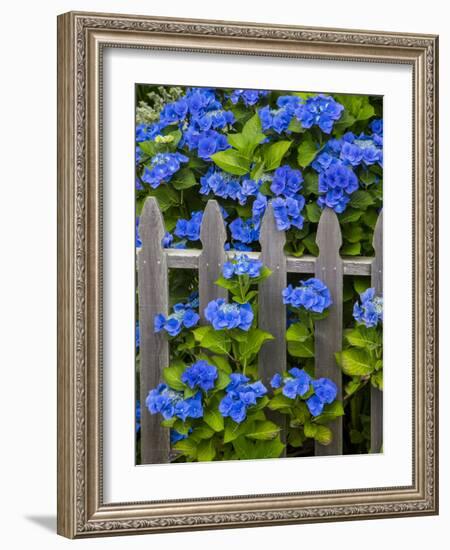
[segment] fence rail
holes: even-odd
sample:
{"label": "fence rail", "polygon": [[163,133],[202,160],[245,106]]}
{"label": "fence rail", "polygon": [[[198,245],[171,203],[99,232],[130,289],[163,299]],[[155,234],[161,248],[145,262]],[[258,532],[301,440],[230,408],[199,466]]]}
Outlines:
{"label": "fence rail", "polygon": [[[259,326],[274,335],[275,339],[263,345],[259,358],[259,367],[262,379],[267,383],[274,373],[286,368],[286,312],[280,293],[287,283],[287,273],[311,273],[323,280],[330,290],[333,301],[328,318],[315,323],[315,363],[316,375],[331,378],[338,386],[338,397],[342,398],[342,374],[334,359],[334,353],[342,347],[343,275],[369,276],[377,293],[382,293],[382,214],[376,224],[373,241],[375,257],[340,258],[339,250],[342,243],[341,232],[337,217],[333,210],[326,208],[322,213],[318,226],[316,241],[319,249],[319,257],[307,256],[297,258],[284,255],[285,234],[276,229],[272,208],[270,202],[262,222],[260,238],[261,252],[246,253],[253,258],[260,258],[274,273],[259,286]],[[157,313],[168,314],[169,295],[168,269],[198,269],[201,323],[204,322],[203,311],[209,301],[226,296],[226,291],[214,284],[226,260],[234,255],[237,251],[225,251],[226,228],[218,203],[213,200],[208,201],[203,217],[200,235],[202,250],[164,249],[161,243],[165,232],[163,220],[156,198],[151,197],[146,200],[141,216],[139,228],[142,246],[138,256],[138,280],[140,339],[140,398],[143,405],[150,389],[154,388],[162,378],[162,369],[168,365],[169,345],[163,333],[154,333],[153,320]],[[170,449],[169,430],[160,426],[160,421],[156,416],[141,414],[141,460],[143,464],[168,462]],[[382,391],[371,389],[371,452],[379,452],[382,445]],[[332,422],[333,441],[330,446],[315,445],[315,455],[331,455],[342,454],[343,442],[342,418]]]}

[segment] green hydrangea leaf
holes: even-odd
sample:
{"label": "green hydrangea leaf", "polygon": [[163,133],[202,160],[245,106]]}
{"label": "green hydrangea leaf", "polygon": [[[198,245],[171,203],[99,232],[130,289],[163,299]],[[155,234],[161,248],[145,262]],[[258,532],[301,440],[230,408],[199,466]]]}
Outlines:
{"label": "green hydrangea leaf", "polygon": [[242,176],[248,173],[250,168],[250,161],[242,155],[235,150],[231,149],[226,149],[228,150],[218,152],[212,155],[211,154],[211,158],[216,165],[220,168],[228,173],[235,175]]}
{"label": "green hydrangea leaf", "polygon": [[204,411],[203,418],[207,425],[211,428],[216,432],[221,432],[224,428],[224,420],[222,416],[218,410],[208,409]]}
{"label": "green hydrangea leaf", "polygon": [[292,143],[291,141],[282,140],[274,143],[270,145],[265,149],[264,154],[264,158],[265,168],[268,172],[274,170],[279,167],[283,158],[289,149]]}
{"label": "green hydrangea leaf", "polygon": [[374,369],[374,365],[368,353],[363,349],[352,348],[352,349],[343,350],[340,354],[341,365],[344,373],[350,376],[366,376],[371,374]]}

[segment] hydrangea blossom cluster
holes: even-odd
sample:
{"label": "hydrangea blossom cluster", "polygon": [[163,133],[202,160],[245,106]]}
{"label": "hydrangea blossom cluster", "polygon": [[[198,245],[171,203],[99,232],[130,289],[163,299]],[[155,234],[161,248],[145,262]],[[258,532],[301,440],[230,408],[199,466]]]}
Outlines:
{"label": "hydrangea blossom cluster", "polygon": [[[231,235],[234,240],[245,244],[249,244],[259,239],[259,225],[255,225],[254,219],[243,219],[238,217],[229,224],[229,228],[231,232]],[[246,250],[251,250],[251,248],[246,248]]]}
{"label": "hydrangea blossom cluster", "polygon": [[319,174],[318,188],[320,195],[317,201],[318,205],[322,208],[326,206],[333,209],[337,213],[341,213],[345,210],[353,192],[358,189],[358,179],[351,167],[347,166],[343,163],[332,163],[330,166]]}
{"label": "hydrangea blossom cluster", "polygon": [[295,114],[298,119],[304,128],[310,128],[314,125],[319,127],[325,134],[330,134],[333,128],[334,123],[339,120],[342,114],[344,107],[330,96],[319,94],[312,97],[310,97],[296,109]]}
{"label": "hydrangea blossom cluster", "polygon": [[186,163],[190,160],[184,155],[175,151],[175,153],[160,153],[153,156],[151,160],[151,167],[146,166],[142,177],[142,181],[149,184],[153,188],[157,188],[161,183],[169,181],[174,174],[180,169],[182,163]]}
{"label": "hydrangea blossom cluster", "polygon": [[297,96],[288,95],[286,96],[280,96],[277,100],[277,109],[271,109],[269,105],[257,110],[261,121],[263,131],[272,130],[279,134],[287,130],[298,109],[302,103],[302,99]]}
{"label": "hydrangea blossom cluster", "polygon": [[247,303],[246,304],[228,303],[222,298],[211,301],[207,306],[204,311],[206,319],[210,322],[215,330],[231,329],[238,328],[245,331],[249,330],[252,324],[254,317],[251,305]]}
{"label": "hydrangea blossom cluster", "polygon": [[218,372],[216,367],[203,360],[198,360],[184,371],[181,377],[181,381],[190,387],[191,389],[198,388],[206,392],[214,388],[215,382],[218,377]]}
{"label": "hydrangea blossom cluster", "polygon": [[275,195],[282,195],[285,197],[296,197],[298,192],[302,189],[303,177],[300,170],[293,169],[288,165],[283,165],[276,169],[273,175],[272,182],[270,188]]}
{"label": "hydrangea blossom cluster", "polygon": [[230,147],[226,138],[225,135],[214,130],[199,131],[191,126],[186,131],[183,137],[183,141],[188,146],[189,150],[196,150],[199,157],[204,160],[211,160],[210,156],[217,152],[228,149]]}
{"label": "hydrangea blossom cluster", "polygon": [[205,175],[200,178],[201,187],[199,192],[204,195],[212,193],[217,196],[221,197],[225,199],[229,198],[237,201],[242,205],[246,204],[247,200],[250,196],[256,196],[258,192],[261,182],[256,182],[249,178],[244,178],[241,183],[239,178],[231,175],[223,171],[211,167]]}
{"label": "hydrangea blossom cluster", "polygon": [[302,398],[309,394],[305,402],[310,412],[313,416],[317,416],[321,414],[326,404],[330,404],[337,398],[337,386],[332,380],[325,378],[313,379],[305,370],[294,367],[288,371],[289,376],[284,378],[278,373],[274,375],[271,381],[271,386],[275,389],[282,387],[282,394],[290,399]]}
{"label": "hydrangea blossom cluster", "polygon": [[146,399],[146,406],[151,414],[155,414],[160,413],[167,421],[175,416],[184,422],[188,418],[201,418],[203,415],[203,410],[202,397],[200,392],[190,398],[184,399],[183,393],[170,389],[166,384],[162,383],[154,389],[150,391]]}
{"label": "hydrangea blossom cluster", "polygon": [[247,275],[251,278],[255,278],[260,276],[263,263],[259,260],[255,259],[251,259],[245,254],[238,254],[230,261],[224,263],[222,271],[224,278],[229,279],[233,277],[233,275]]}
{"label": "hydrangea blossom cluster", "polygon": [[140,124],[136,125],[136,142],[139,143],[153,139],[155,136],[154,132],[152,130],[152,126],[147,124]]}
{"label": "hydrangea blossom cluster", "polygon": [[237,104],[241,100],[245,106],[252,106],[256,104],[260,99],[267,96],[269,92],[265,90],[255,90],[247,89],[249,90],[239,89],[234,89],[230,96],[230,99],[233,104]]}
{"label": "hydrangea blossom cluster", "polygon": [[191,328],[197,324],[199,320],[199,316],[193,307],[199,307],[192,304],[196,302],[188,302],[184,304],[180,303],[173,305],[173,312],[166,318],[161,312],[154,317],[154,331],[157,332],[164,330],[172,337],[177,336],[183,328]]}
{"label": "hydrangea blossom cluster", "polygon": [[285,231],[291,228],[291,226],[302,229],[304,221],[304,217],[300,214],[305,204],[305,200],[303,196],[297,194],[296,198],[290,197],[284,198],[278,197],[272,200],[272,205],[277,229],[281,231]]}
{"label": "hydrangea blossom cluster", "polygon": [[250,383],[250,379],[245,375],[238,373],[234,373],[230,375],[231,383],[225,388],[226,394],[221,401],[219,405],[219,411],[223,417],[230,417],[235,423],[240,423],[246,419],[247,415],[247,409],[253,405],[257,405],[257,400],[262,397],[267,393],[267,389],[261,381],[258,381]]}
{"label": "hydrangea blossom cluster", "polygon": [[192,213],[190,220],[185,219],[181,219],[177,220],[176,227],[174,232],[176,236],[181,238],[185,238],[191,241],[196,241],[200,239],[200,231],[203,215],[203,211],[197,211]]}
{"label": "hydrangea blossom cluster", "polygon": [[354,305],[353,312],[353,316],[357,322],[364,324],[368,328],[375,327],[382,322],[383,316],[383,298],[375,295],[375,288],[369,288],[360,295],[361,305],[357,301]]}
{"label": "hydrangea blossom cluster", "polygon": [[305,281],[301,281],[299,286],[294,288],[291,284],[282,291],[283,303],[296,308],[300,308],[317,313],[323,313],[332,303],[331,295],[327,286],[319,278],[311,278]]}
{"label": "hydrangea blossom cluster", "polygon": [[306,101],[297,96],[280,96],[277,101],[277,105],[278,109],[271,109],[270,106],[263,107],[259,112],[263,130],[267,130],[271,129],[278,133],[289,130],[287,129],[294,118],[300,122],[304,128],[308,129],[314,126],[318,126],[325,134],[330,134],[333,128],[334,123],[339,120],[342,114],[344,107],[330,96],[319,94],[308,98]]}
{"label": "hydrangea blossom cluster", "polygon": [[225,111],[214,90],[209,88],[197,88],[189,88],[184,96],[173,102],[166,105],[161,112],[159,121],[151,128],[151,132],[156,135],[160,134],[163,129],[170,125],[178,124],[182,128],[192,127],[197,130],[207,130],[217,128],[224,128],[225,126],[234,122],[234,114],[230,111]]}
{"label": "hydrangea blossom cluster", "polygon": [[[330,139],[326,144],[321,153],[316,157],[312,163],[312,167],[319,173],[328,168],[334,164],[342,164],[353,167],[361,166],[368,167],[374,164],[382,166],[383,158],[382,144],[383,146],[382,123],[382,119],[375,119],[370,126],[373,132],[371,135],[362,133],[357,136],[352,132],[346,132],[341,139]],[[380,133],[375,133],[374,128]]]}

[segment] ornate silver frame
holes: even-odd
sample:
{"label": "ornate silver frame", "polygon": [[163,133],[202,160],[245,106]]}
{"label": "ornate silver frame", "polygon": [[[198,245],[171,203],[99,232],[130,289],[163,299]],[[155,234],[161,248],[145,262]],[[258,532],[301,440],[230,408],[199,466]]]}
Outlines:
{"label": "ornate silver frame", "polygon": [[[58,533],[71,538],[106,535],[221,528],[433,514],[438,514],[438,390],[437,386],[438,258],[437,174],[438,40],[437,36],[282,26],[259,24],[71,12],[58,17],[58,392]],[[102,176],[101,141],[101,88],[102,50],[105,46],[239,54],[398,63],[413,66],[414,113],[414,220],[414,355],[413,482],[411,486],[295,494],[285,494],[157,502],[104,504],[102,500],[102,334],[102,295],[101,196]]]}

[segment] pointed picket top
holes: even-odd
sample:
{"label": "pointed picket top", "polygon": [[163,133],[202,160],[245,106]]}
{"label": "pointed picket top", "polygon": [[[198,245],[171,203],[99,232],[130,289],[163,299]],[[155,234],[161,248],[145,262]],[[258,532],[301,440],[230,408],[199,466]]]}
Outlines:
{"label": "pointed picket top", "polygon": [[284,245],[286,241],[285,231],[279,231],[277,228],[273,208],[272,201],[269,201],[262,219],[260,231],[260,235],[259,240],[261,244],[268,242]]}
{"label": "pointed picket top", "polygon": [[200,238],[202,245],[202,250],[199,260],[199,290],[200,312],[202,322],[205,322],[204,315],[204,310],[210,301],[220,298],[227,298],[227,290],[216,285],[215,282],[222,274],[222,267],[226,260],[226,256],[224,247],[227,237],[225,225],[219,205],[216,200],[209,200],[206,207],[203,215],[200,233]]}
{"label": "pointed picket top", "polygon": [[140,238],[142,242],[142,246],[146,247],[154,243],[158,243],[162,249],[162,240],[165,234],[164,220],[156,198],[154,197],[148,197],[145,202],[139,221],[139,225],[138,229]]}
{"label": "pointed picket top", "polygon": [[212,241],[222,245],[223,249],[227,236],[225,225],[220,207],[216,200],[208,200],[207,205],[204,211],[202,221],[200,233],[200,239],[204,248]]}
{"label": "pointed picket top", "polygon": [[321,255],[330,249],[338,252],[342,244],[342,236],[338,218],[335,212],[330,208],[326,207],[322,212],[319,222],[317,231],[316,240]]}

